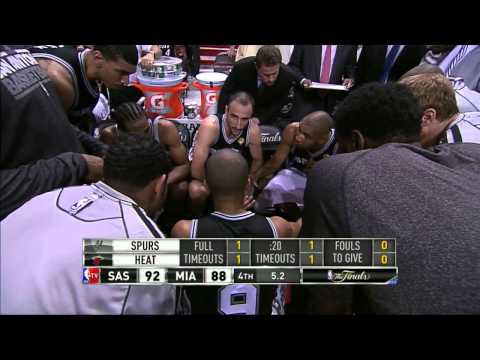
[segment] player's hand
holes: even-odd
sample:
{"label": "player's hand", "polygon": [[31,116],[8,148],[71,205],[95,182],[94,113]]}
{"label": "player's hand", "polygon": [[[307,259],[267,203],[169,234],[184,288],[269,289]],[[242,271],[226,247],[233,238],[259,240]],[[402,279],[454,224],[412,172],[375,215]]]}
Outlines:
{"label": "player's hand", "polygon": [[346,87],[348,89],[350,89],[354,84],[354,80],[350,78],[346,78],[345,80],[344,78],[342,85]]}
{"label": "player's hand", "polygon": [[304,79],[301,84],[304,88],[310,88],[310,87],[312,83],[312,81],[308,79]]}
{"label": "player's hand", "polygon": [[247,184],[245,190],[244,202],[243,205],[245,210],[249,209],[253,206],[255,202],[254,197],[254,181],[252,177],[253,176],[249,176]]}
{"label": "player's hand", "polygon": [[260,190],[260,191],[264,189],[265,185],[266,186],[273,176],[273,175],[271,176],[266,176],[259,179],[255,180],[255,182],[253,183],[256,189]]}
{"label": "player's hand", "polygon": [[85,179],[86,182],[89,183],[95,182],[103,179],[103,170],[104,162],[103,158],[91,155],[83,154],[81,154],[87,163],[88,171],[87,175]]}
{"label": "player's hand", "polygon": [[252,208],[255,202],[253,195],[245,195],[244,199],[243,208],[246,210],[248,210]]}
{"label": "player's hand", "polygon": [[147,68],[151,68],[153,64],[154,58],[154,54],[152,53],[148,53],[142,57],[140,62],[143,67]]}
{"label": "player's hand", "polygon": [[251,119],[256,125],[260,125],[260,120],[256,117],[252,117]]}

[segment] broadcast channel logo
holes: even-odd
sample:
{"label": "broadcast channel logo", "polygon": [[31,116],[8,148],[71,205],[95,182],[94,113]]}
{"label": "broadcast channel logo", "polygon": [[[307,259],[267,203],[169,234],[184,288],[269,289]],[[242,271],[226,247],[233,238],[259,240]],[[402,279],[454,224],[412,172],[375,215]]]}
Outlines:
{"label": "broadcast channel logo", "polygon": [[100,268],[84,268],[83,271],[83,284],[98,284],[100,281]]}

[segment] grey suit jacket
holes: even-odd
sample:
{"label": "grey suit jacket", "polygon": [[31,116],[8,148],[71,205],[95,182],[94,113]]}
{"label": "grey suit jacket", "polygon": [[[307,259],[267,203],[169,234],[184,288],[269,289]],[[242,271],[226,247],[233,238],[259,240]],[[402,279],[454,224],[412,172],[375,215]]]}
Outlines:
{"label": "grey suit jacket", "polygon": [[463,78],[466,86],[475,91],[480,92],[480,46],[479,46],[468,54],[461,62],[456,65],[451,74],[454,77],[459,77]]}

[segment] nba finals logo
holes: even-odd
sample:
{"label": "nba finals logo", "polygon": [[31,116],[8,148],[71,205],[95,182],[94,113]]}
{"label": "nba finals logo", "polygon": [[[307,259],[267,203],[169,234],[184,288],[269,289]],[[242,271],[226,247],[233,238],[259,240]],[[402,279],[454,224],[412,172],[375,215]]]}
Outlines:
{"label": "nba finals logo", "polygon": [[83,284],[98,284],[100,280],[100,268],[84,268],[83,271]]}

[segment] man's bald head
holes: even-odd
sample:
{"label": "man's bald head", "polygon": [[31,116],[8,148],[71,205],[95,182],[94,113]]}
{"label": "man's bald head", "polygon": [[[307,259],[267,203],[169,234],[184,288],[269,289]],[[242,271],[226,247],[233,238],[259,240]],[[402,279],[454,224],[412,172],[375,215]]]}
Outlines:
{"label": "man's bald head", "polygon": [[404,79],[404,78],[421,74],[444,74],[440,67],[439,67],[435,65],[425,63],[417,66],[408,71],[404,74],[401,76],[400,80]]}
{"label": "man's bald head", "polygon": [[305,116],[301,121],[301,123],[309,127],[314,133],[311,135],[317,135],[319,136],[323,134],[327,134],[333,126],[333,120],[331,116],[327,112],[321,111],[315,111]]}
{"label": "man's bald head", "polygon": [[206,166],[206,177],[207,183],[214,197],[217,196],[234,196],[239,195],[243,196],[248,179],[248,171],[249,171],[247,162],[241,154],[231,149],[223,149],[214,153],[208,160]]}

